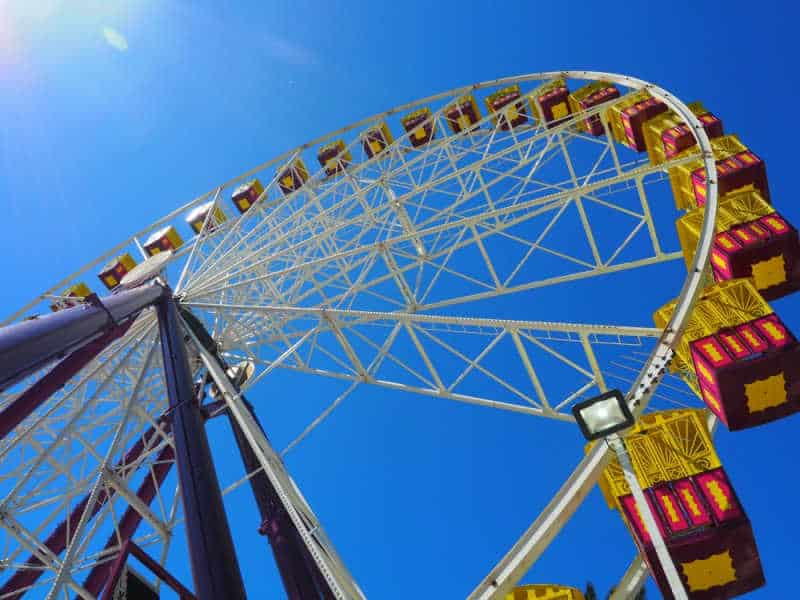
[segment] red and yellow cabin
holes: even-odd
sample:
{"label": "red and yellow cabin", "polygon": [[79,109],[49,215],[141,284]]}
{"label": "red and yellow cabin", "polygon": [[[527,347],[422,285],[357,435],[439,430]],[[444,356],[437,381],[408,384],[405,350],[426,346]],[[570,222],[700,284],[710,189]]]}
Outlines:
{"label": "red and yellow cabin", "polygon": [[232,202],[242,215],[253,206],[264,191],[264,188],[259,179],[254,179],[244,183],[235,189],[232,195]]}
{"label": "red and yellow cabin", "polygon": [[[654,164],[660,164],[675,157],[681,152],[696,145],[696,141],[689,126],[675,112],[667,111],[646,122],[644,129],[644,136],[650,161]],[[722,121],[710,112],[699,102],[689,103],[688,107],[702,124],[708,137],[712,139],[723,135]]]}
{"label": "red and yellow cabin", "polygon": [[[576,113],[587,110],[620,97],[620,92],[614,85],[608,82],[598,81],[585,85],[569,95],[569,103],[572,113]],[[600,114],[598,113],[587,117],[578,124],[579,129],[587,132],[594,136],[600,136],[605,133]]]}
{"label": "red and yellow cabin", "polygon": [[[695,390],[711,410],[733,431],[753,427],[785,417],[800,410],[800,344],[748,279],[735,279],[714,284],[705,290],[696,304],[676,352],[676,367],[694,371],[696,378]],[[664,327],[674,307],[674,302],[658,310],[655,316],[656,325]]]}
{"label": "red and yellow cabin", "polygon": [[[770,300],[780,298],[800,288],[800,241],[797,230],[755,191],[738,191],[726,195],[720,202],[716,222],[716,234],[711,255],[711,264],[715,280],[722,281],[737,278],[752,278],[754,285],[765,299]],[[701,207],[688,212],[676,222],[679,237],[687,265],[691,264],[699,238],[705,210]]]}
{"label": "red and yellow cabin", "polygon": [[[644,415],[624,438],[636,475],[666,546],[691,600],[715,600],[734,597],[761,587],[765,582],[750,522],[715,451],[706,424],[707,413],[702,409],[663,411]],[[619,510],[664,597],[672,598],[669,585],[619,463],[612,459],[601,477],[600,486],[610,506]]]}
{"label": "red and yellow cabin", "polygon": [[[711,144],[716,160],[719,197],[733,191],[753,189],[758,190],[766,201],[770,202],[765,163],[753,153],[734,135],[725,135],[711,140]],[[677,208],[686,210],[705,205],[706,191],[706,175],[702,160],[698,159],[668,169]],[[689,149],[683,153],[693,152],[695,150]]]}
{"label": "red and yellow cabin", "polygon": [[607,114],[614,138],[619,143],[626,145],[632,149],[642,153],[647,149],[644,136],[644,127],[645,123],[668,110],[666,104],[653,97],[647,92],[643,90],[628,96],[610,107]]}
{"label": "red and yellow cabin", "polygon": [[732,431],[773,421],[800,410],[800,348],[794,336],[788,330],[778,316],[773,314],[720,330],[709,336],[692,341],[690,345],[694,367],[704,401]]}
{"label": "red and yellow cabin", "polygon": [[585,600],[584,596],[577,588],[565,586],[546,584],[529,584],[516,587],[510,592],[506,596],[505,600]]}
{"label": "red and yellow cabin", "polygon": [[524,100],[521,99],[521,93],[518,85],[513,85],[494,92],[485,99],[485,102],[488,112],[493,115],[493,121],[500,129],[504,130],[524,124],[528,122],[528,110]]}
{"label": "red and yellow cabin", "polygon": [[[672,158],[683,150],[696,144],[696,140],[691,133],[689,125],[681,122],[680,124],[662,133],[661,138],[666,154],[666,158]],[[711,140],[724,134],[722,121],[711,112],[705,112],[697,116],[703,127],[707,135]]]}
{"label": "red and yellow cabin", "polygon": [[[205,223],[207,231],[211,231],[228,219],[220,206],[216,206],[213,200],[195,207],[186,217],[185,220],[196,234],[200,234]],[[212,208],[214,213],[209,216],[212,212]]]}
{"label": "red and yellow cabin", "polygon": [[183,245],[183,241],[174,226],[170,225],[152,233],[144,244],[144,249],[150,257],[163,251],[171,250],[175,250]]}
{"label": "red and yellow cabin", "polygon": [[92,294],[91,290],[84,282],[79,282],[69,287],[62,293],[62,297],[49,306],[53,312],[79,305],[82,300]]}
{"label": "red and yellow cabin", "polygon": [[363,134],[362,139],[363,147],[366,154],[370,159],[379,154],[393,143],[394,139],[386,123],[383,122],[378,125],[368,130]]}
{"label": "red and yellow cabin", "polygon": [[337,140],[322,147],[319,151],[317,157],[327,176],[331,177],[343,172],[352,161],[352,157],[343,140]]}
{"label": "red and yellow cabin", "polygon": [[[698,206],[695,196],[692,176],[695,172],[704,168],[702,160],[699,158],[683,164],[672,167],[668,170],[673,194],[677,208],[685,210],[690,210]],[[735,135],[725,135],[711,140],[712,149],[718,161],[748,150]],[[688,149],[678,155],[679,158],[697,150],[693,149]]]}
{"label": "red and yellow cabin", "polygon": [[444,115],[451,130],[454,134],[471,131],[482,118],[475,98],[471,95],[465,95],[457,100],[444,111]]}
{"label": "red and yellow cabin", "polygon": [[[676,480],[645,490],[645,494],[672,559],[677,565],[689,598],[693,600],[712,600],[735,597],[763,586],[765,581],[751,525],[740,504],[724,471],[720,468],[687,478]],[[655,550],[645,529],[632,496],[628,495],[620,499],[625,520],[658,586],[666,598],[672,598],[669,584],[658,560]]]}
{"label": "red and yellow cabin", "polygon": [[570,93],[563,79],[556,79],[541,86],[535,89],[530,95],[535,115],[550,127],[554,127],[560,123],[571,114],[571,109],[569,101],[569,97]]}
{"label": "red and yellow cabin", "polygon": [[[767,182],[766,167],[764,161],[750,150],[745,151],[716,162],[718,192],[721,196],[736,189],[758,189],[765,199],[769,200],[769,191]],[[706,198],[706,176],[705,169],[701,168],[692,173],[692,182],[694,195],[698,206],[704,205]]]}
{"label": "red and yellow cabin", "polygon": [[426,144],[435,138],[435,129],[431,111],[428,107],[423,107],[401,118],[401,123],[408,135],[408,139],[412,146],[416,148]]}
{"label": "red and yellow cabin", "polygon": [[118,256],[105,265],[98,276],[107,289],[112,290],[118,286],[125,275],[137,265],[136,261],[127,253]]}
{"label": "red and yellow cabin", "polygon": [[301,158],[298,157],[285,169],[279,174],[278,179],[279,186],[283,193],[287,195],[300,188],[306,183],[309,177],[308,170]]}

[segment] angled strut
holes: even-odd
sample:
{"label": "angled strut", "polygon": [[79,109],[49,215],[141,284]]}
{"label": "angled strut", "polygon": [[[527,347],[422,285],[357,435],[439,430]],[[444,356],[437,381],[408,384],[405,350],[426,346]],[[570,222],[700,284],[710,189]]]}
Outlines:
{"label": "angled strut", "polygon": [[[260,463],[242,428],[232,414],[226,410],[246,472],[253,475],[248,479],[261,516],[260,533],[268,538],[287,596],[289,600],[333,600],[337,598],[309,552],[275,488]],[[181,316],[197,341],[228,377],[230,384],[239,392],[238,382],[231,378],[228,364],[219,353],[215,343],[201,322],[188,309],[180,307]],[[266,436],[251,404],[239,393],[241,399],[249,414],[260,430]]]}

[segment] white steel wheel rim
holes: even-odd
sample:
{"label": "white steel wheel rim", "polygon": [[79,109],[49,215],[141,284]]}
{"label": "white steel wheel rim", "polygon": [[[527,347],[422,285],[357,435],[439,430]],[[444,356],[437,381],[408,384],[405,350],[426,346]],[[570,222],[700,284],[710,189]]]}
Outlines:
{"label": "white steel wheel rim", "polygon": [[[264,234],[265,246],[258,246],[258,224],[249,229],[235,225],[254,221],[256,216],[273,215],[279,223],[281,214],[285,220],[297,217],[301,211],[299,200],[304,189],[285,198],[277,189],[271,176],[294,159],[327,142],[344,135],[350,135],[349,147],[355,156],[360,143],[357,132],[364,131],[386,119],[435,102],[443,103],[462,94],[514,84],[527,84],[559,78],[609,81],[626,87],[631,91],[645,89],[653,96],[663,101],[692,128],[708,177],[709,186],[702,231],[693,262],[679,295],[678,302],[671,321],[662,333],[631,387],[627,399],[640,411],[645,407],[657,387],[664,369],[670,360],[692,306],[702,286],[704,271],[713,237],[713,230],[717,207],[717,192],[713,154],[703,127],[689,109],[679,100],[657,86],[629,77],[604,73],[565,71],[530,75],[497,80],[446,92],[368,118],[292,150],[178,209],[121,244],[46,292],[38,299],[11,317],[7,322],[28,313],[47,297],[57,295],[63,287],[87,275],[123,249],[139,246],[148,234],[172,222],[200,204],[212,200],[219,203],[239,184],[254,175],[263,173],[261,181],[270,181],[260,203],[234,223],[233,219],[210,235],[199,236],[177,251],[171,259],[178,284],[176,289],[183,303],[198,311],[208,311],[224,303],[229,314],[256,313],[262,321],[272,315],[280,314],[297,320],[318,323],[306,332],[301,330],[274,353],[272,361],[263,361],[254,379],[267,375],[298,351],[302,345],[312,338],[312,332],[321,328],[323,324],[335,338],[347,328],[342,324],[348,319],[360,324],[386,322],[394,322],[396,327],[416,332],[415,327],[423,327],[429,324],[479,328],[493,328],[519,342],[519,331],[538,328],[564,328],[578,336],[583,344],[591,335],[604,335],[604,329],[583,329],[579,326],[561,325],[543,322],[502,320],[495,317],[484,319],[475,317],[448,322],[449,317],[438,312],[444,307],[458,307],[458,301],[436,305],[431,313],[429,308],[406,297],[406,311],[376,310],[354,307],[352,299],[343,294],[339,306],[275,304],[277,294],[268,286],[278,270],[268,266],[277,254],[274,249],[280,247]],[[501,597],[528,569],[576,509],[598,478],[608,458],[605,445],[597,445],[579,464],[539,517],[511,550],[471,594],[471,598]],[[395,209],[366,204],[365,213],[372,211],[379,233],[375,236],[373,246],[385,250],[388,241],[396,244],[398,239],[423,256],[429,249],[420,250],[420,242],[455,227],[443,216],[439,222],[430,221],[428,229],[415,229],[415,217],[403,216],[396,208],[399,204],[407,205],[407,201],[401,198],[395,205]],[[106,354],[125,352],[124,344],[134,343],[133,348],[139,354],[126,365],[132,377],[125,390],[146,388],[148,383],[140,383],[133,371],[136,366],[142,367],[142,374],[153,358],[146,358],[153,353],[153,314],[144,314],[124,339],[110,348]],[[330,216],[325,215],[325,198],[332,198],[331,207],[336,203],[336,185],[345,186],[335,181],[316,179],[312,176],[312,188],[319,190],[322,197],[316,217],[323,232],[331,227],[350,226],[344,220],[345,213],[330,212]],[[370,191],[386,184],[387,178],[381,172],[381,156],[366,165],[356,164],[337,179],[354,178],[353,172],[363,179],[362,187]],[[227,292],[226,286],[248,287],[256,278],[264,296],[270,296],[271,302],[258,304],[248,303],[222,302],[216,299]],[[282,250],[289,255],[285,262],[290,265],[293,252],[300,267],[284,266],[284,273],[308,267],[302,262],[312,253],[302,254],[304,242],[315,234],[301,229],[287,232],[286,237],[295,236],[296,242],[287,244]],[[341,348],[345,355],[350,354],[354,386],[360,381],[370,383],[369,365],[359,364],[357,353],[354,349],[347,350],[346,336]],[[563,200],[568,203],[571,197],[582,194],[570,194],[570,188],[558,190],[551,187],[551,193],[533,198],[541,203],[531,201],[530,209],[543,205],[542,197],[553,203]],[[561,144],[567,128],[563,126],[549,131],[533,128],[529,136],[542,140],[558,137]],[[396,163],[386,162],[395,167],[393,173],[398,171],[397,164],[401,164],[401,148],[404,140],[408,146],[408,136],[402,136],[395,130],[395,141],[386,152],[397,151]],[[485,213],[475,212],[456,216],[464,221],[459,227],[471,227],[474,231],[485,217]],[[552,406],[539,405],[509,409],[540,415],[554,412]],[[141,420],[138,426],[143,427],[148,418],[152,421],[157,409],[158,384],[153,383],[152,414],[140,414]],[[348,248],[345,240],[338,252],[339,260],[345,261],[361,252],[358,246]],[[442,131],[439,141],[445,152],[448,145],[455,147],[455,143],[445,137],[440,108],[434,115]],[[226,339],[218,334],[218,339],[231,356],[236,356],[232,343],[247,339],[241,336]],[[520,211],[518,197],[500,207],[500,214],[512,215]],[[94,366],[96,377],[110,378],[115,364],[111,361],[107,367]],[[9,454],[13,449],[13,444],[24,443],[26,438],[21,436],[13,439],[2,450]],[[383,196],[384,200],[397,200],[397,192],[392,189],[390,183]],[[120,445],[135,438],[133,434],[125,435],[122,428],[114,435],[120,438]],[[526,142],[513,142],[502,151],[519,151]],[[421,389],[409,389],[408,391],[446,397],[440,390],[435,393]],[[636,178],[630,173],[617,170],[622,181],[630,181]],[[171,513],[173,517],[177,514],[177,495],[171,501]],[[297,222],[314,224],[313,215],[305,215]],[[492,122],[482,109],[484,125],[491,128]],[[405,193],[408,197],[424,188],[425,181],[421,181],[418,189]],[[474,398],[451,398],[457,400],[481,404]],[[15,498],[7,498],[4,508],[13,507]],[[661,167],[645,169],[647,174],[663,171]],[[482,135],[499,137],[495,128]],[[20,548],[35,549],[27,539],[27,546],[20,541]],[[75,583],[67,576],[65,583],[77,590]],[[646,333],[631,329],[628,333],[633,336]],[[173,527],[177,521],[161,523],[164,527]],[[29,438],[32,434],[33,426],[23,431]],[[5,525],[7,531],[16,526],[6,520]],[[420,154],[421,163],[430,155],[426,152]],[[548,414],[557,418],[567,417],[563,414]],[[231,244],[229,248],[224,247],[226,236]],[[393,239],[388,232],[393,229],[397,233]],[[597,188],[583,186],[581,192]],[[80,409],[76,403],[70,415]],[[86,490],[92,489],[87,478]],[[251,251],[248,246],[252,241],[255,245]],[[400,285],[398,291],[401,295],[405,293]],[[247,351],[239,353],[241,357],[246,357]],[[66,406],[70,400],[59,400]],[[553,204],[553,211],[562,205]],[[608,147],[613,146],[613,141],[608,140]],[[230,204],[225,207],[230,216]],[[48,418],[46,414],[36,423]],[[317,250],[325,258],[324,250]],[[345,192],[340,198],[349,198]],[[351,199],[359,194],[350,193]],[[482,238],[475,234],[476,242]],[[303,203],[308,203],[308,198],[303,198]],[[80,386],[75,385],[72,394]],[[377,172],[370,175],[370,169]],[[423,165],[422,170],[431,166]],[[561,408],[569,408],[565,403]]]}

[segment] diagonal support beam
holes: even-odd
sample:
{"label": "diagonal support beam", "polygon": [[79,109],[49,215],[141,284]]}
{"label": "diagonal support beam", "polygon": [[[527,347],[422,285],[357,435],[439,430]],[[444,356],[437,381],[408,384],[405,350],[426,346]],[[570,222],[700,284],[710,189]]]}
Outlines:
{"label": "diagonal support beam", "polygon": [[181,600],[197,600],[195,596],[173,576],[160,564],[147,554],[145,551],[132,541],[126,541],[113,566],[113,575],[108,587],[103,595],[102,600],[113,600],[116,592],[120,577],[129,555],[133,555],[137,559],[159,578],[176,592]]}
{"label": "diagonal support beam", "polygon": [[[44,565],[41,560],[36,554],[32,554],[27,560],[24,568],[18,570],[0,589],[0,597],[17,599],[22,596],[22,591],[35,584],[44,572]],[[44,542],[44,546],[57,556],[61,554],[72,540],[77,525],[88,505],[90,498],[88,493],[74,508],[67,519],[61,522]],[[160,435],[154,427],[144,433],[118,463],[117,469],[121,477],[126,477],[146,449],[150,447],[160,439]],[[89,519],[94,518],[113,495],[113,490],[109,492],[103,492],[98,496],[88,514]],[[17,591],[19,595],[12,595]]]}
{"label": "diagonal support beam", "polygon": [[241,429],[261,468],[267,477],[307,551],[323,576],[334,598],[338,600],[362,600],[364,596],[325,535],[313,512],[286,471],[282,461],[245,405],[240,394],[231,383],[223,369],[213,355],[198,338],[191,327],[186,327],[203,362],[221,393],[233,418]]}
{"label": "diagonal support beam", "polygon": [[114,326],[101,336],[75,351],[65,358],[41,379],[32,385],[0,412],[0,439],[4,438],[18,425],[51,396],[59,390],[73,377],[77,374],[115,340],[123,336],[128,330],[133,320],[119,326]]}
{"label": "diagonal support beam", "polygon": [[[139,488],[136,495],[142,505],[149,506],[172,467],[174,459],[174,450],[172,446],[167,444],[160,451],[149,474]],[[121,538],[118,542],[116,531],[112,533],[105,546],[106,551],[131,539],[144,516],[131,505],[126,510],[119,522],[117,529]],[[113,566],[111,562],[104,562],[94,566],[84,582],[83,587],[97,597],[106,583]]]}
{"label": "diagonal support beam", "polygon": [[101,300],[93,295],[93,302],[60,311],[49,315],[0,328],[0,391],[56,358],[78,348],[112,328],[118,323],[136,315],[144,308],[155,303],[165,291],[159,284],[152,284],[114,294]]}
{"label": "diagonal support beam", "polygon": [[149,523],[162,539],[168,538],[170,534],[168,525],[156,516],[147,503],[144,502],[137,494],[133,493],[127,485],[110,469],[104,470],[104,479],[106,484],[113,489],[137,512]]}
{"label": "diagonal support beam", "polygon": [[[222,410],[227,413],[246,472],[252,474],[248,479],[261,517],[259,532],[268,537],[288,600],[334,600],[335,596],[305,546],[274,487],[261,466],[241,427],[222,402]],[[203,325],[190,311],[182,309],[181,313],[184,321],[223,372],[229,373],[228,364],[220,355],[213,340]],[[266,436],[251,404],[245,399],[236,383],[228,376],[228,382],[240,396],[245,407],[262,434]]]}

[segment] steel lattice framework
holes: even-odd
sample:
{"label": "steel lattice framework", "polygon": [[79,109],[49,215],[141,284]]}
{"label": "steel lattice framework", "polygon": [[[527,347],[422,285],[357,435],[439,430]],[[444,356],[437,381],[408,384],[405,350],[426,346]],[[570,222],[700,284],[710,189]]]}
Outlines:
{"label": "steel lattice framework", "polygon": [[[632,78],[598,73],[544,73],[500,80],[447,92],[377,115],[290,151],[176,210],[44,293],[6,322],[30,315],[121,250],[139,249],[150,232],[179,221],[191,209],[210,200],[225,208],[233,188],[255,175],[267,184],[258,202],[243,215],[202,231],[174,253],[164,273],[178,300],[207,326],[229,364],[249,358],[257,369],[245,387],[254,391],[284,370],[337,380],[345,385],[322,412],[279,452],[254,428],[234,389],[222,390],[229,407],[245,430],[262,467],[281,494],[317,563],[342,599],[361,595],[281,460],[355,390],[371,386],[555,420],[572,421],[570,407],[578,400],[616,386],[631,388],[629,400],[640,411],[659,393],[696,405],[680,379],[663,374],[703,276],[716,206],[716,189],[711,176],[704,233],[672,322],[664,331],[640,324],[581,323],[541,320],[542,312],[523,309],[531,294],[595,289],[604,294],[630,271],[640,282],[644,272],[673,273],[664,285],[664,299],[678,293],[681,269],[653,271],[683,258],[680,252],[664,247],[672,222],[653,217],[671,199],[666,174],[669,167],[702,157],[710,174],[714,168],[707,138],[689,109],[660,88]],[[112,342],[76,376],[0,441],[0,504],[2,599],[30,588],[34,596],[94,598],[93,579],[119,552],[131,527],[134,541],[165,564],[174,532],[181,527],[180,492],[171,466],[174,459],[155,310],[145,309],[124,336]],[[452,135],[443,111],[464,93],[483,94],[513,82],[526,90],[557,77],[613,80],[630,94],[645,87],[695,128],[699,153],[655,166],[614,144],[610,136],[593,137],[575,126],[593,113],[606,120],[603,104],[549,127],[541,122],[505,129],[490,114],[471,133]],[[533,525],[470,597],[498,598],[523,575],[585,497],[605,464],[605,449],[599,447],[585,458]],[[417,149],[404,134],[371,160],[365,155],[361,135],[371,127],[422,106],[430,107],[434,140]],[[329,140],[345,138],[352,160],[338,177],[313,172],[305,186],[287,196],[279,189],[278,174]],[[0,409],[9,406],[46,368],[0,393]],[[215,369],[201,349],[190,358],[196,371]]]}

